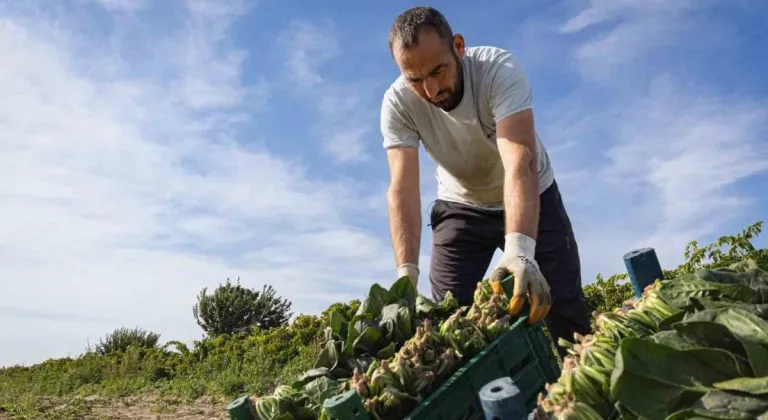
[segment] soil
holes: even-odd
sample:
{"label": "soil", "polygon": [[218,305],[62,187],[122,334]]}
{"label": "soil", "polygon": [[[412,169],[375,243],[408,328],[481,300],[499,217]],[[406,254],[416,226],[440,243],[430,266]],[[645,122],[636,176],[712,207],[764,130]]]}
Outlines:
{"label": "soil", "polygon": [[33,415],[29,414],[18,416],[0,410],[0,420],[13,419],[67,419],[100,420],[163,420],[167,419],[182,420],[229,420],[229,415],[226,409],[228,401],[214,401],[210,398],[205,396],[193,402],[182,402],[169,399],[159,399],[152,397],[132,397],[114,398],[92,396],[68,402],[54,402],[49,400],[39,406],[44,414]]}

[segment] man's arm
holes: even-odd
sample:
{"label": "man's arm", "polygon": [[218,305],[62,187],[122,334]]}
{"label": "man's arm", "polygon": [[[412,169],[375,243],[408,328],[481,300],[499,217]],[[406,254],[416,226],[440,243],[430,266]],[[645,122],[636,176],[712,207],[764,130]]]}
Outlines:
{"label": "man's arm", "polygon": [[504,168],[504,184],[505,234],[515,232],[524,234],[535,240],[537,239],[539,212],[539,198],[538,175],[534,121],[532,109],[528,108],[505,117],[497,123],[497,144]]}
{"label": "man's arm", "polygon": [[412,264],[418,267],[421,233],[421,209],[419,179],[419,172],[418,149],[413,147],[394,147],[387,149],[387,156],[390,173],[390,183],[387,194],[390,231],[397,266],[399,267],[405,264]]}

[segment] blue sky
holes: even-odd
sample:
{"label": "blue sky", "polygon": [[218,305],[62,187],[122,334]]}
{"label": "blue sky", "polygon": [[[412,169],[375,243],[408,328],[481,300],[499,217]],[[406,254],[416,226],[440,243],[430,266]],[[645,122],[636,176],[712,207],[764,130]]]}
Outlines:
{"label": "blue sky", "polygon": [[[362,297],[373,281],[388,284],[394,280],[394,264],[388,233],[385,193],[389,175],[377,125],[382,92],[399,75],[387,48],[387,31],[396,15],[417,2],[355,2],[95,0],[45,1],[0,1],[0,168],[0,285],[0,365],[36,363],[50,357],[73,356],[114,328],[138,326],[161,333],[161,340],[193,340],[203,336],[191,313],[198,292],[231,278],[256,289],[267,283],[292,301],[295,313],[317,313],[335,301]],[[621,254],[639,247],[654,246],[665,268],[680,264],[688,240],[708,241],[766,218],[768,174],[768,63],[764,58],[768,6],[755,1],[550,0],[533,2],[443,2],[435,4],[470,45],[492,45],[508,49],[522,62],[533,88],[537,128],[548,150],[581,248],[584,283],[624,270]],[[431,242],[425,211],[435,197],[434,163],[422,152],[422,206],[425,213],[419,290],[430,295],[427,273]]]}

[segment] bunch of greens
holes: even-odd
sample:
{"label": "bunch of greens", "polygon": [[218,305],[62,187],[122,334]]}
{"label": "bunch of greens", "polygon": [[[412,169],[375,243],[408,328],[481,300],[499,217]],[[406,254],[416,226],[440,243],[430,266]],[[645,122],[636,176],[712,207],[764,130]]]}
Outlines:
{"label": "bunch of greens", "polygon": [[[414,336],[407,340],[394,357],[372,362],[367,370],[355,369],[350,385],[364,401],[366,411],[376,420],[391,420],[404,418],[425,398],[431,394],[449,378],[456,370],[486,347],[510,326],[511,317],[508,313],[509,300],[503,295],[494,294],[488,280],[479,281],[472,307],[462,307],[448,313],[448,308],[437,309],[440,319],[438,328],[434,328],[434,320],[429,315],[423,318]],[[449,313],[448,318],[442,318]]]}
{"label": "bunch of greens", "polygon": [[396,354],[417,332],[420,325],[445,319],[459,308],[458,302],[449,292],[439,304],[419,294],[408,277],[401,277],[388,290],[377,283],[372,285],[366,298],[351,319],[341,312],[330,311],[330,326],[325,329],[324,345],[317,357],[313,368],[303,374],[289,386],[279,387],[273,395],[257,398],[255,403],[257,418],[266,420],[317,419],[323,415],[322,405],[325,400],[349,389],[349,382],[355,372],[366,372],[378,366],[381,361],[392,359]]}
{"label": "bunch of greens", "polygon": [[402,419],[448,379],[458,368],[485,348],[511,325],[512,317],[508,314],[510,302],[500,287],[493,288],[489,279],[478,282],[472,305],[460,308],[457,301],[449,292],[440,303],[418,295],[409,278],[404,277],[397,280],[389,290],[374,283],[367,296],[351,319],[338,312],[330,313],[330,325],[325,332],[325,345],[319,355],[313,368],[305,373],[289,387],[283,386],[271,396],[262,397],[256,401],[256,417],[261,420],[326,419],[328,414],[322,408],[323,400],[353,389],[362,399],[367,412],[376,420]]}
{"label": "bunch of greens", "polygon": [[573,344],[562,340],[560,344],[569,348],[559,380],[546,386],[547,396],[539,395],[539,409],[557,419],[574,418],[597,419],[618,418],[631,419],[768,419],[768,273],[751,260],[741,260],[727,267],[697,270],[668,280],[658,280],[647,288],[640,300],[625,302],[625,306],[606,313],[595,314],[595,333],[587,336],[575,335]]}

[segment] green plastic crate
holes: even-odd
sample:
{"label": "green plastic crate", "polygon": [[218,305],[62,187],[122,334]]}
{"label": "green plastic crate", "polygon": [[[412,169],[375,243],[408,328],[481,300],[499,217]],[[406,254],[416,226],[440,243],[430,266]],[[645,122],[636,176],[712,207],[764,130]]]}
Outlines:
{"label": "green plastic crate", "polygon": [[[484,415],[478,393],[481,388],[490,381],[506,376],[511,377],[524,394],[526,410],[530,412],[536,407],[538,393],[544,392],[546,383],[555,382],[560,374],[558,363],[540,324],[529,326],[527,322],[527,316],[521,316],[509,330],[496,339],[483,351],[468,361],[405,418],[412,420],[483,420]],[[356,393],[352,392],[344,396],[345,400],[354,399],[356,403],[360,398]],[[339,418],[358,418],[349,414]]]}
{"label": "green plastic crate", "polygon": [[451,377],[418,406],[407,418],[413,420],[476,420],[485,419],[478,393],[485,384],[501,377],[510,376],[523,393],[527,412],[532,411],[536,407],[538,392],[544,392],[544,384],[556,381],[559,376],[559,366],[540,325],[527,326],[527,317],[521,317],[507,332],[492,342],[485,350],[468,361]]}

